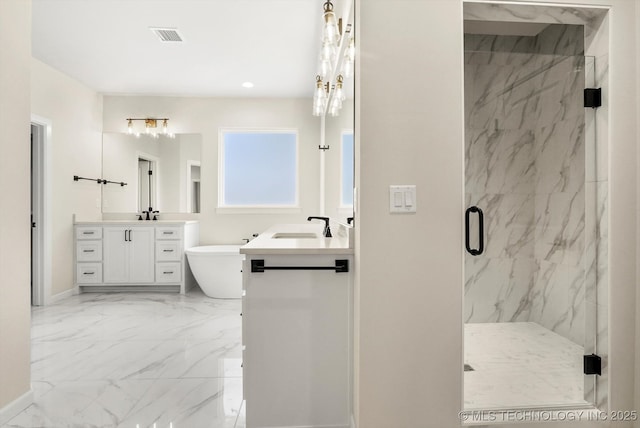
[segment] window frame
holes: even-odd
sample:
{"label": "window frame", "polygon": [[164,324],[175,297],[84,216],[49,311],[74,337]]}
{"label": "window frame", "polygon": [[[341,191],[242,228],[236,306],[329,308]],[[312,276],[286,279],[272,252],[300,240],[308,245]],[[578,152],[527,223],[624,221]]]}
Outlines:
{"label": "window frame", "polygon": [[[219,128],[218,135],[218,171],[217,175],[218,181],[217,213],[239,214],[246,213],[254,214],[259,213],[269,214],[298,213],[302,211],[300,205],[300,152],[299,131],[295,128],[226,128]],[[293,134],[295,137],[295,200],[293,204],[289,205],[264,205],[260,204],[250,205],[228,205],[224,204],[225,190],[225,164],[224,149],[225,143],[224,136],[230,133],[255,134]]]}

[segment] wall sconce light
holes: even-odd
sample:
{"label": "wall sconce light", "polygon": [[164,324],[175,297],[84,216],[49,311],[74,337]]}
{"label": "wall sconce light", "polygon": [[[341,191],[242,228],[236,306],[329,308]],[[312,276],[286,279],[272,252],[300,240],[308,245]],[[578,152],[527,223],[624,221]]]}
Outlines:
{"label": "wall sconce light", "polygon": [[135,129],[135,121],[144,121],[144,132],[145,134],[154,138],[159,138],[160,135],[157,131],[158,121],[162,121],[162,130],[161,134],[165,136],[170,138],[174,138],[175,134],[169,132],[168,127],[168,122],[169,118],[127,118],[127,133],[138,137],[142,134]]}

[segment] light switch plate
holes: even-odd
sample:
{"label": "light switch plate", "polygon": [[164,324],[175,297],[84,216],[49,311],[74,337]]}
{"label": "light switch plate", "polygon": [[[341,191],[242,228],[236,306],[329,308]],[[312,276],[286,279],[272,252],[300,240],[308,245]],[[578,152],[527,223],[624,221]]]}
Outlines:
{"label": "light switch plate", "polygon": [[417,210],[416,185],[391,185],[389,189],[389,204],[391,213],[415,213]]}

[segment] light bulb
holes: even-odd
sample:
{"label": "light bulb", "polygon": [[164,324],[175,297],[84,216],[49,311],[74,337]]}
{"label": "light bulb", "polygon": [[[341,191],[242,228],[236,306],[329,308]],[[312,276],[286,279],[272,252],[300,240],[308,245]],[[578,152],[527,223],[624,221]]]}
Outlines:
{"label": "light bulb", "polygon": [[342,72],[345,76],[346,77],[351,77],[353,73],[353,64],[351,61],[347,60],[343,62],[342,67]]}
{"label": "light bulb", "polygon": [[337,116],[340,108],[341,108],[341,106],[339,100],[336,98],[334,98],[331,104],[329,111],[330,116]]}
{"label": "light bulb", "polygon": [[320,74],[323,79],[327,77],[329,72],[331,68],[331,62],[327,60],[322,60],[320,64]]}
{"label": "light bulb", "polygon": [[338,75],[336,85],[335,87],[334,100],[336,99],[339,100],[341,106],[342,101],[346,98],[343,91],[343,77],[342,75]]}
{"label": "light bulb", "polygon": [[335,57],[335,47],[332,43],[325,41],[322,46],[321,54],[321,58],[322,60],[333,61]]}
{"label": "light bulb", "polygon": [[331,11],[325,12],[324,16],[325,24],[323,30],[323,40],[327,42],[334,43],[339,39],[339,34],[335,14]]}
{"label": "light bulb", "polygon": [[346,55],[349,61],[353,62],[355,59],[355,45],[354,38],[352,37],[349,42],[348,49],[347,47]]}
{"label": "light bulb", "polygon": [[162,126],[163,130],[163,134],[167,135],[168,133],[168,120],[164,118]]}
{"label": "light bulb", "polygon": [[131,119],[128,119],[128,126],[127,124],[128,129],[127,131],[129,135],[130,135],[134,133],[133,128],[133,123]]}
{"label": "light bulb", "polygon": [[315,97],[318,101],[322,101],[326,98],[326,94],[324,85],[320,76],[317,76],[316,81],[316,86]]}
{"label": "light bulb", "polygon": [[337,44],[340,36],[336,18],[333,12],[333,5],[331,1],[327,0],[323,6],[324,13],[323,40],[333,44]]}

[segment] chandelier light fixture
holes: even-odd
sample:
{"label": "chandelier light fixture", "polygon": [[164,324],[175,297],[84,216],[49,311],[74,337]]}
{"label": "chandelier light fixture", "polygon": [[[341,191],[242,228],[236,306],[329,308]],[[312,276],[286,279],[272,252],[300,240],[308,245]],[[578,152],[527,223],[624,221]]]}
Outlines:
{"label": "chandelier light fixture", "polygon": [[[136,121],[144,122],[144,134],[154,138],[159,138],[161,135],[170,138],[175,138],[175,134],[169,132],[168,125],[169,118],[127,118],[127,134],[134,135],[139,138],[143,133],[136,129],[135,124]],[[157,129],[160,121],[162,129],[159,133]]]}
{"label": "chandelier light fixture", "polygon": [[[323,26],[319,59],[319,64],[313,101],[313,116],[323,116],[327,114],[334,116],[338,115],[345,97],[343,88],[344,78],[352,77],[355,60],[355,41],[351,32],[352,24],[347,24],[343,30],[343,18],[337,18],[333,10],[334,6],[331,0],[326,0],[323,6]],[[349,14],[348,10],[353,8],[350,1],[350,8],[345,9],[345,13]]]}

